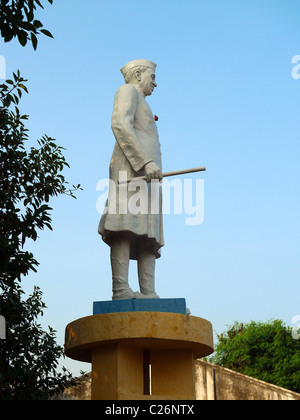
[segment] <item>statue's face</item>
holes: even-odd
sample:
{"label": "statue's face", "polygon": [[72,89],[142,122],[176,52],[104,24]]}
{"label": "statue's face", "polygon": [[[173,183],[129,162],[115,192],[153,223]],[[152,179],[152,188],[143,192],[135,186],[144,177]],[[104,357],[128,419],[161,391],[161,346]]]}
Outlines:
{"label": "statue's face", "polygon": [[148,68],[143,72],[139,72],[139,76],[138,74],[137,77],[138,83],[142,90],[145,96],[150,96],[153,92],[154,88],[158,86],[157,85],[155,79],[155,73],[152,69]]}

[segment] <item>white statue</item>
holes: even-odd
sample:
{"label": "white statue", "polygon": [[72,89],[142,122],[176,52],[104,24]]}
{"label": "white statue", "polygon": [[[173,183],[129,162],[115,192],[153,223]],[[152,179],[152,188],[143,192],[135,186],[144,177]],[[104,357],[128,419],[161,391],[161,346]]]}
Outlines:
{"label": "white statue", "polygon": [[[151,213],[150,181],[155,179],[162,180],[160,146],[157,129],[153,114],[144,97],[151,95],[156,86],[155,75],[156,64],[145,59],[132,61],[120,69],[127,83],[118,89],[115,96],[112,120],[112,128],[116,141],[110,164],[110,177],[116,187],[115,202],[116,210],[115,214],[108,211],[111,191],[109,193],[107,207],[101,218],[98,230],[104,241],[111,247],[111,262],[113,286],[113,299],[152,298],[158,298],[155,289],[155,259],[160,257],[160,249],[164,244],[162,218],[161,187],[159,182],[159,212]],[[126,186],[118,185],[120,171],[124,171],[128,179],[138,176],[146,175],[148,183],[149,194],[148,211],[136,214],[129,211],[127,204],[134,193]],[[133,292],[129,286],[128,277],[129,259],[137,260],[138,274],[140,292]],[[126,188],[126,203],[119,193],[120,188]]]}

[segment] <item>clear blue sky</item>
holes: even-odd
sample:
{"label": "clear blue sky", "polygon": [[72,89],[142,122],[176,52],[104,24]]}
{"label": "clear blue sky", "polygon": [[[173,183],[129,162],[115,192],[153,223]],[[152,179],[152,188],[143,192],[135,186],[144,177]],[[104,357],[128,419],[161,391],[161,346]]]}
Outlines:
{"label": "clear blue sky", "polygon": [[[39,14],[39,18],[56,39],[40,37],[37,53],[29,46],[24,49],[15,41],[4,45],[1,40],[0,54],[6,58],[8,78],[17,68],[28,80],[29,95],[22,101],[22,111],[31,116],[28,125],[33,143],[44,134],[54,137],[59,144],[67,148],[65,156],[72,168],[64,172],[70,183],[81,183],[85,191],[78,193],[77,201],[65,196],[52,200],[54,231],[41,232],[39,242],[27,245],[40,263],[39,272],[24,279],[23,284],[27,292],[36,284],[42,289],[47,307],[41,323],[56,328],[59,345],[64,343],[64,327],[73,320],[92,314],[93,300],[111,300],[111,279],[108,247],[102,241],[96,230],[100,216],[96,210],[98,180],[108,177],[108,166],[114,143],[110,122],[115,91],[123,82],[119,69],[131,59],[146,58],[157,63],[157,88],[148,101],[154,113],[159,116],[158,126],[163,156],[163,166],[165,171],[205,165],[208,172],[198,175],[205,180],[205,220],[200,226],[186,226],[184,216],[171,214],[164,217],[165,246],[157,263],[157,292],[162,298],[184,297],[193,315],[211,320],[215,333],[220,333],[235,321],[265,321],[277,317],[292,326],[292,318],[300,312],[299,289],[300,262],[299,253],[300,174],[299,115],[300,81],[292,78],[292,57],[300,54],[300,5],[298,0],[188,0],[109,0],[59,0]],[[89,365],[66,360],[63,364],[77,374],[80,368],[90,370]],[[136,269],[132,263],[130,283],[137,290]]]}

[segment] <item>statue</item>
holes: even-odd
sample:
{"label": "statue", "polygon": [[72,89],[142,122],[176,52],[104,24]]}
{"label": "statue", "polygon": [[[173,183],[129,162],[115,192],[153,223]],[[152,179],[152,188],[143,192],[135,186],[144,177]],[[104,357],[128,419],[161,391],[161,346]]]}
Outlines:
{"label": "statue", "polygon": [[[156,64],[148,60],[140,59],[129,62],[120,70],[126,82],[116,92],[114,103],[111,126],[116,140],[110,164],[109,179],[113,181],[114,191],[109,190],[107,205],[100,221],[98,231],[101,235],[104,242],[110,246],[110,256],[111,260],[113,300],[128,299],[159,298],[155,290],[155,267],[156,259],[160,257],[160,248],[164,245],[162,215],[161,184],[156,182],[159,186],[158,199],[158,212],[151,212],[151,199],[150,188],[154,180],[162,180],[161,154],[157,128],[153,114],[145,98],[151,95],[157,85],[155,79]],[[146,176],[149,200],[147,212],[132,213],[128,209],[128,203],[133,194],[127,184],[119,185],[120,173],[128,179],[140,176]],[[137,260],[138,276],[140,292],[135,292],[130,288],[128,278],[129,260]],[[110,199],[114,195],[115,212],[109,212]],[[126,194],[120,194],[122,188],[126,188]]]}

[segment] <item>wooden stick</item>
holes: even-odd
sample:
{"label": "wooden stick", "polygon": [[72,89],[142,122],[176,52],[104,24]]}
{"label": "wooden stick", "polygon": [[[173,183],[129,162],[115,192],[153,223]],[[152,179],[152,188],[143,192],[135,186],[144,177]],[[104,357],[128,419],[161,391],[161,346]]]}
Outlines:
{"label": "wooden stick", "polygon": [[[194,168],[182,170],[167,172],[163,173],[162,176],[163,178],[173,176],[181,175],[185,174],[198,172],[202,171],[206,171],[206,167],[197,167],[199,168]],[[132,181],[146,180],[146,176],[139,176],[141,177],[137,177],[125,180],[119,181],[117,182],[120,184],[128,183]]]}

